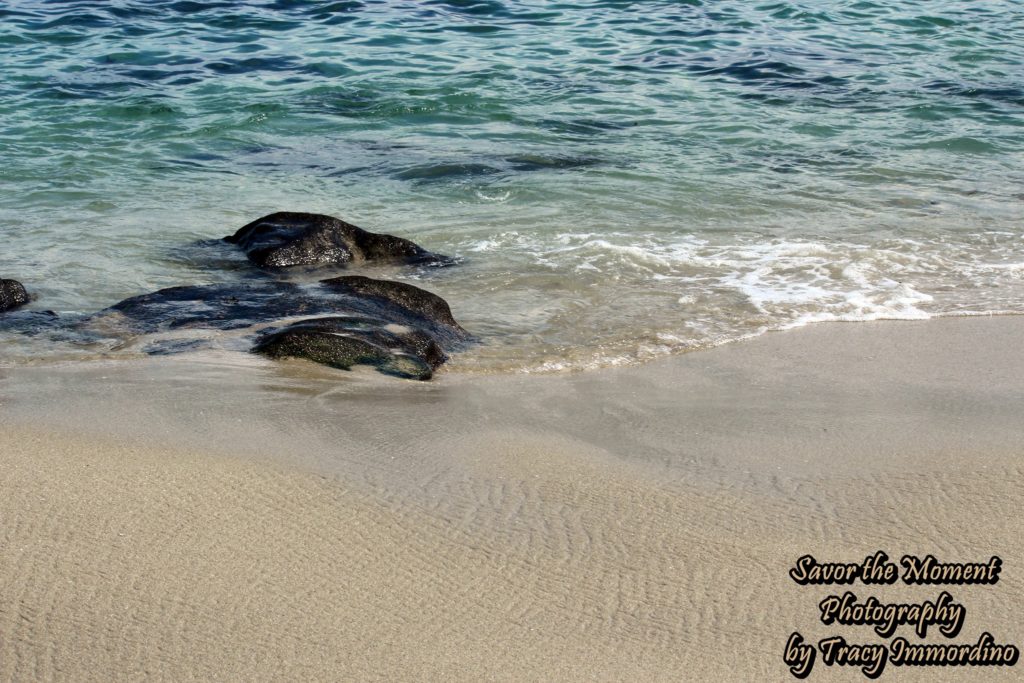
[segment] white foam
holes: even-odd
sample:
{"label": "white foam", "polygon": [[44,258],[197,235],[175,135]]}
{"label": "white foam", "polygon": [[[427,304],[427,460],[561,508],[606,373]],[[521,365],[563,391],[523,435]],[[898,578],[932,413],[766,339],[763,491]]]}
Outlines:
{"label": "white foam", "polygon": [[[466,246],[467,250],[485,250],[515,259],[513,287],[522,293],[513,300],[529,301],[533,275],[537,274],[537,293],[545,302],[540,319],[530,319],[544,328],[545,351],[530,352],[537,328],[522,331],[524,372],[549,372],[633,363],[666,354],[712,346],[764,333],[826,321],[921,320],[936,316],[1024,313],[1024,239],[982,233],[951,243],[947,233],[930,240],[921,236],[864,240],[791,239],[747,233],[699,237],[689,234],[571,231],[543,234],[524,231],[500,232]],[[553,359],[552,354],[571,356]]]}

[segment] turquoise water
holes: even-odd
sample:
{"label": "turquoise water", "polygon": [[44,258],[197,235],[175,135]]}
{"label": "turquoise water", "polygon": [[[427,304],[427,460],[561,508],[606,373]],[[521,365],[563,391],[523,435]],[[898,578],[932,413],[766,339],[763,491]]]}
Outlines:
{"label": "turquoise water", "polygon": [[[324,211],[369,229],[401,235],[464,260],[459,267],[430,271],[378,268],[368,273],[416,282],[446,297],[460,321],[487,342],[453,361],[468,371],[544,370],[627,363],[820,320],[857,320],[1024,311],[1024,4],[896,0],[887,2],[341,2],[15,2],[0,7],[0,236],[0,276],[20,278],[37,297],[33,308],[84,313],[155,288],[230,279],[238,273],[210,267],[182,245],[227,234],[257,216],[277,210]],[[41,341],[1,340],[8,361],[65,354]]]}

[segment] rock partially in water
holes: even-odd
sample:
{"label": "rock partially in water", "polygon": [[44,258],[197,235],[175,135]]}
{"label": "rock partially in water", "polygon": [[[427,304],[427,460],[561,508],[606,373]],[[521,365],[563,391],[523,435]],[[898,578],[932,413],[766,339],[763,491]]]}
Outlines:
{"label": "rock partially in water", "polygon": [[8,279],[0,279],[0,312],[11,310],[27,304],[30,300],[29,296],[23,285],[19,281]]}
{"label": "rock partially in water", "polygon": [[346,276],[321,281],[320,285],[336,296],[341,296],[357,315],[306,320],[268,334],[255,347],[255,351],[272,358],[297,357],[344,369],[360,364],[372,365],[385,374],[421,380],[430,379],[434,370],[448,359],[444,349],[458,347],[471,337],[455,320],[446,301],[438,296],[412,285],[360,276]]}
{"label": "rock partially in water", "polygon": [[80,341],[78,336],[68,336],[66,321],[52,311],[14,310],[10,310],[0,316],[0,333],[9,333],[30,336],[49,335],[58,340],[65,340]]}
{"label": "rock partially in water", "polygon": [[395,321],[414,327],[426,328],[443,342],[451,344],[466,340],[470,336],[455,319],[447,302],[441,297],[418,287],[408,284],[394,281],[375,279],[363,276],[343,276],[320,281],[321,285],[334,293],[348,297],[353,301],[363,300],[371,306],[389,310]]}
{"label": "rock partially in water", "polygon": [[285,282],[259,280],[234,283],[169,287],[155,292],[126,299],[88,318],[90,326],[122,331],[129,334],[150,334],[174,330],[199,329],[233,330],[247,328],[289,317],[319,315],[335,312],[334,300],[314,295],[315,286],[306,286]]}
{"label": "rock partially in water", "polygon": [[450,265],[452,258],[430,252],[408,240],[390,235],[369,232],[339,219],[327,215],[291,212],[278,212],[261,218],[246,225],[224,240],[240,247],[252,262],[263,268],[282,268],[296,266],[348,265],[352,263],[381,262],[437,265]]}
{"label": "rock partially in water", "polygon": [[360,364],[372,365],[385,374],[425,380],[448,358],[447,353],[472,341],[472,336],[456,322],[447,303],[440,297],[412,285],[351,275],[304,285],[272,280],[226,284],[174,287],[127,299],[89,318],[84,325],[88,329],[122,336],[173,333],[173,338],[153,339],[144,349],[153,354],[177,353],[205,346],[202,330],[238,330],[246,347],[271,358],[303,358],[345,370]]}
{"label": "rock partially in water", "polygon": [[310,319],[290,325],[265,337],[255,346],[254,351],[271,358],[302,358],[333,367],[347,370],[356,365],[373,365],[382,373],[410,379],[427,380],[431,378],[434,370],[447,360],[447,356],[432,336],[422,330],[394,324],[383,324],[381,320],[356,317],[330,317]]}

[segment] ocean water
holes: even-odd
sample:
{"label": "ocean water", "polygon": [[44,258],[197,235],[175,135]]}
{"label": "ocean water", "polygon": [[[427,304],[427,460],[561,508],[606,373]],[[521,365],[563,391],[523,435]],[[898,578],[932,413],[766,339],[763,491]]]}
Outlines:
{"label": "ocean water", "polygon": [[[20,279],[37,297],[31,307],[75,316],[160,287],[238,278],[241,258],[216,264],[188,244],[228,234],[260,215],[281,209],[330,213],[368,229],[401,235],[462,262],[447,269],[367,268],[365,274],[414,282],[447,298],[459,320],[485,343],[452,359],[453,368],[469,372],[551,371],[635,362],[818,321],[1024,312],[1024,3],[928,0],[763,2],[732,1],[546,2],[353,0],[340,2],[14,1],[0,5],[0,276]],[[122,353],[116,348],[82,348],[0,334],[0,363]]]}

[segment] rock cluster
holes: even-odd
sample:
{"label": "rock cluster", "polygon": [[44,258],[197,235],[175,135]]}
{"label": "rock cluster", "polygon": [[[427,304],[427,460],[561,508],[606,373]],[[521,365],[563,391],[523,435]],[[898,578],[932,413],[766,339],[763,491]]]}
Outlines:
{"label": "rock cluster", "polygon": [[[150,354],[174,353],[203,347],[206,337],[188,331],[237,330],[253,351],[271,358],[301,358],[344,370],[357,365],[372,365],[384,374],[426,381],[451,353],[474,340],[457,322],[443,298],[410,284],[355,275],[325,279],[310,284],[280,280],[280,270],[292,267],[346,266],[372,261],[441,265],[453,260],[428,251],[410,241],[393,236],[371,233],[328,215],[277,212],[250,223],[225,240],[238,245],[258,267],[277,271],[231,283],[173,287],[134,297],[73,323],[76,330],[85,334],[113,334],[125,336],[164,335],[142,347]],[[0,285],[0,311],[28,302],[23,286],[15,281],[1,280]]]}

